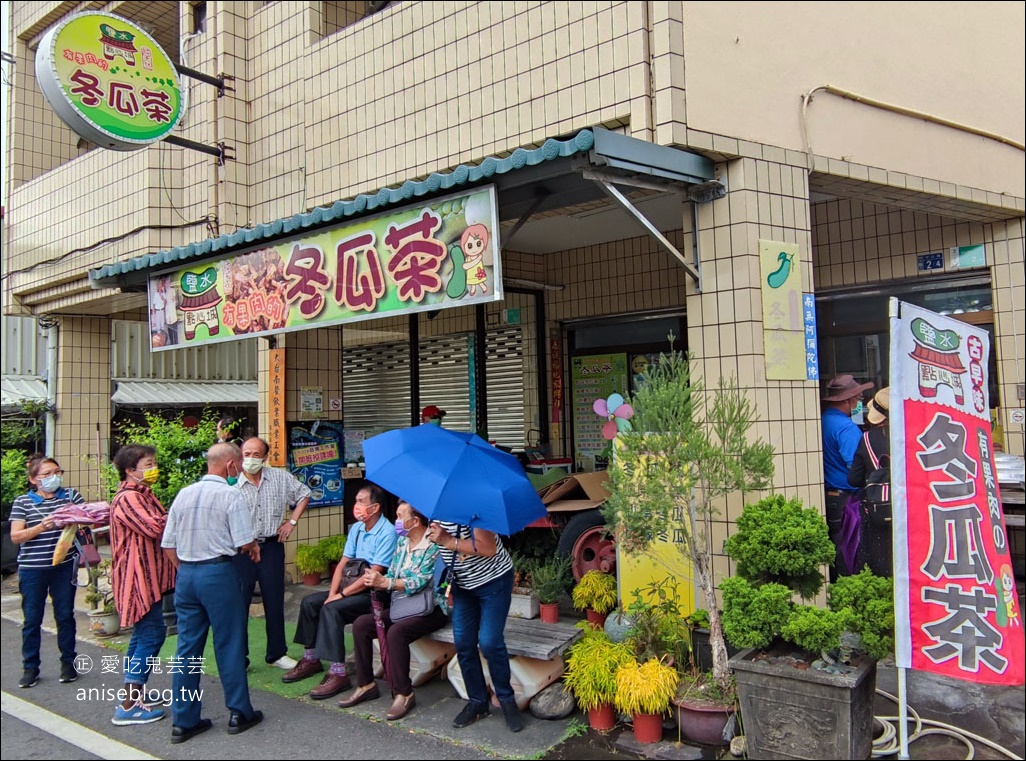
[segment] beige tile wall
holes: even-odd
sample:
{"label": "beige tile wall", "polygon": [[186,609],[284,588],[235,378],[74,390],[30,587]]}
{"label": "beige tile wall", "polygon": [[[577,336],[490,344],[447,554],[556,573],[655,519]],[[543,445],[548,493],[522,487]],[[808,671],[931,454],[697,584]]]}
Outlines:
{"label": "beige tile wall", "polygon": [[55,456],[66,472],[65,483],[81,491],[88,501],[104,496],[97,461],[106,463],[111,416],[110,345],[109,321],[104,318],[65,317],[60,319],[57,377],[59,406],[54,447]]}
{"label": "beige tile wall", "polygon": [[1007,451],[1022,455],[1024,451],[1024,428],[1011,422],[1010,409],[1024,405],[1016,396],[1016,384],[1026,381],[1022,336],[1026,335],[1026,318],[1022,220],[990,223],[964,222],[930,213],[905,210],[845,199],[815,204],[812,208],[812,236],[814,256],[814,278],[818,288],[847,287],[893,280],[935,277],[939,272],[918,273],[917,255],[937,251],[945,253],[950,247],[983,244],[986,252],[996,316],[994,350],[998,361],[999,390]]}

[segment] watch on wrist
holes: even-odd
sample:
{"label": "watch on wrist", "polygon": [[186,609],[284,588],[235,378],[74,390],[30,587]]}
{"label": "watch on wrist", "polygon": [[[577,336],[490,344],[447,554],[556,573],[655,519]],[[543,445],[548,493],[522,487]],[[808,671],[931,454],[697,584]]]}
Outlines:
{"label": "watch on wrist", "polygon": [[288,523],[294,527],[298,524],[298,521],[290,518],[288,522]]}

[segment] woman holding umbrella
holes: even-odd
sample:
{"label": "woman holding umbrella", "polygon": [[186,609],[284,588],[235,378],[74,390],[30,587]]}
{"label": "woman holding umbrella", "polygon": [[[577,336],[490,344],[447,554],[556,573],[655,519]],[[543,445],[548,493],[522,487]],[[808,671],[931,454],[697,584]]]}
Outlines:
{"label": "woman holding umbrella", "polygon": [[22,638],[23,674],[19,682],[20,688],[31,688],[38,682],[40,662],[41,628],[47,595],[51,597],[61,655],[60,682],[76,682],[77,674],[74,666],[76,631],[74,607],[77,554],[69,553],[54,565],[54,555],[61,533],[53,515],[57,508],[71,504],[82,504],[85,500],[79,492],[62,484],[63,471],[55,459],[41,457],[28,462],[28,477],[35,490],[16,498],[11,509],[11,540],[21,546],[18,557],[19,581],[24,619]]}
{"label": "woman holding umbrella", "polygon": [[[362,615],[353,623],[353,633],[357,689],[338,703],[346,708],[381,697],[374,679],[372,664],[374,638],[379,640],[387,680],[395,700],[386,713],[386,719],[392,721],[403,718],[415,704],[413,686],[410,678],[411,644],[421,637],[442,627],[447,619],[443,601],[436,598],[436,605],[429,614],[392,621],[387,610]],[[400,501],[396,513],[395,530],[399,538],[388,572],[384,575],[371,568],[365,572],[363,580],[366,587],[387,594],[394,593],[409,596],[421,591],[433,583],[433,569],[440,549],[426,537],[428,519],[404,501]]]}
{"label": "woman holding umbrella", "polygon": [[494,689],[510,731],[519,733],[524,727],[524,720],[517,704],[511,683],[509,657],[504,638],[504,629],[510,606],[514,577],[512,559],[498,535],[491,531],[444,522],[431,522],[427,532],[429,540],[440,546],[443,559],[452,570],[453,626],[458,658],[468,696],[467,704],[453,722],[454,728],[462,728],[490,715],[488,693],[478,649],[487,661]]}

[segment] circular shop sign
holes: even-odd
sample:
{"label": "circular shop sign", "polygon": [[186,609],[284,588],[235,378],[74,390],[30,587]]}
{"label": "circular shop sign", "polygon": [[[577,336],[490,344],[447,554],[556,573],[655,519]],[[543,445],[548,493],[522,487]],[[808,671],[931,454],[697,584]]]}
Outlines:
{"label": "circular shop sign", "polygon": [[184,115],[185,107],[181,82],[173,62],[151,36],[132,22],[114,15],[100,12],[85,12],[71,17],[49,30],[40,41],[36,56],[36,73],[40,89],[58,116],[79,135],[101,147],[117,150],[136,150],[167,137]]}

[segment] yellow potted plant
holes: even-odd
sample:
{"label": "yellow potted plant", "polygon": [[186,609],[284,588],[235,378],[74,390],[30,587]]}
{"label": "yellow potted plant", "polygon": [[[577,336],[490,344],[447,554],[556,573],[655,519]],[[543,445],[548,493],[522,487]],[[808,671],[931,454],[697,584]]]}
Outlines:
{"label": "yellow potted plant", "polygon": [[592,570],[585,573],[572,591],[572,598],[575,609],[585,610],[589,622],[596,626],[601,628],[607,615],[617,604],[616,576],[596,570]]}
{"label": "yellow potted plant", "polygon": [[635,739],[642,744],[658,742],[662,737],[662,717],[669,709],[671,701],[676,694],[679,678],[676,668],[654,657],[641,664],[633,658],[618,668],[616,675],[616,690],[613,704],[620,711],[633,716]]}
{"label": "yellow potted plant", "polygon": [[571,691],[581,709],[587,711],[590,728],[602,731],[611,730],[615,724],[613,705],[616,692],[616,675],[619,667],[635,660],[628,645],[624,643],[614,643],[604,632],[588,627],[583,637],[570,648],[566,658],[566,668],[563,680],[565,688]]}

